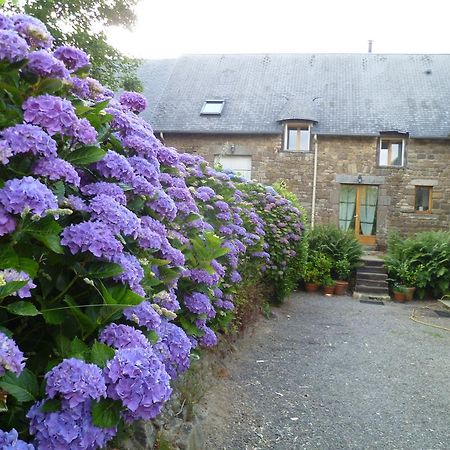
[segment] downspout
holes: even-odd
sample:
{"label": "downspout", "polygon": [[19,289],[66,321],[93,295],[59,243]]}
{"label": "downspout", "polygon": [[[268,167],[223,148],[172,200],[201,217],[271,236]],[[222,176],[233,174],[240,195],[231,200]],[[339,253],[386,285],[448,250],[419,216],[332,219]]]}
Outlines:
{"label": "downspout", "polygon": [[315,228],[314,227],[315,221],[316,199],[316,193],[317,177],[318,155],[318,145],[317,134],[313,134],[314,148],[314,159],[313,182],[312,200],[311,219],[311,229]]}

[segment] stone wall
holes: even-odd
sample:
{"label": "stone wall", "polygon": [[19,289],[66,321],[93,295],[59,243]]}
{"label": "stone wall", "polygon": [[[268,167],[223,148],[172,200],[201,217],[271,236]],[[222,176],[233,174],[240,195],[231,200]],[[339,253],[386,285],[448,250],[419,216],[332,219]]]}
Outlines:
{"label": "stone wall", "polygon": [[[341,183],[357,184],[357,175],[362,175],[362,184],[373,184],[379,187],[377,219],[377,241],[379,245],[384,246],[388,231],[397,230],[406,234],[427,230],[448,230],[450,226],[450,140],[425,140],[411,139],[407,141],[406,149],[407,167],[396,168],[377,167],[377,151],[378,139],[374,137],[340,137],[319,135],[317,138],[318,164],[316,202],[316,223],[338,223],[339,195]],[[279,180],[285,180],[288,186],[298,197],[303,205],[310,211],[311,207],[314,160],[314,152],[304,153],[295,153],[282,151],[282,135],[174,135],[165,135],[165,144],[175,147],[179,150],[202,155],[212,164],[216,155],[252,155],[252,178],[267,184],[271,184]],[[431,214],[421,214],[414,211],[415,185],[424,185],[433,186],[433,208]],[[312,139],[311,143],[312,151],[314,145]]]}

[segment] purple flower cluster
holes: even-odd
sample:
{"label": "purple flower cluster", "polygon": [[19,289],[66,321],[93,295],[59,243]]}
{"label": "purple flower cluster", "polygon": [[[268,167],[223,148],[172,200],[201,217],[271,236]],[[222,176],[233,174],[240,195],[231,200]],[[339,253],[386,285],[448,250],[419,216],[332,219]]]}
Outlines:
{"label": "purple flower cluster", "polygon": [[143,95],[136,92],[125,92],[120,95],[119,100],[120,104],[127,109],[135,113],[139,113],[143,111],[147,108],[147,100]]}
{"label": "purple flower cluster", "polygon": [[16,226],[16,223],[13,217],[6,211],[2,205],[0,205],[0,236],[2,236],[6,234],[8,234],[15,230]]}
{"label": "purple flower cluster", "polygon": [[83,51],[75,47],[71,46],[60,46],[53,52],[53,56],[64,63],[67,68],[70,72],[74,72],[89,65],[89,56]]}
{"label": "purple flower cluster", "polygon": [[35,450],[34,446],[23,441],[18,439],[18,433],[14,428],[9,432],[5,432],[0,429],[0,448],[3,450]]}
{"label": "purple flower cluster", "polygon": [[177,375],[188,369],[190,362],[190,358],[189,357],[192,346],[191,342],[183,329],[167,321],[163,321],[159,332],[160,340],[155,344],[154,349],[156,353],[164,364],[167,372],[174,380]]}
{"label": "purple flower cluster", "polygon": [[80,98],[85,100],[98,101],[104,100],[113,96],[113,94],[111,93],[96,80],[89,77],[83,78],[72,77],[70,80],[71,85],[71,89],[74,94]]}
{"label": "purple flower cluster", "polygon": [[133,254],[127,253],[117,255],[112,261],[117,263],[122,267],[123,271],[120,275],[114,277],[114,280],[124,283],[128,284],[132,290],[139,295],[145,297],[145,292],[140,283],[144,277],[144,272],[137,258]]}
{"label": "purple flower cluster", "polygon": [[103,330],[99,337],[100,341],[117,349],[130,349],[136,348],[141,350],[150,348],[149,342],[142,332],[131,326],[120,324],[116,324],[112,323]]}
{"label": "purple flower cluster", "polygon": [[104,182],[97,182],[95,183],[87,184],[81,187],[81,192],[85,195],[90,196],[105,195],[110,197],[114,199],[118,204],[125,205],[127,201],[126,196],[123,190],[117,185],[112,183]]}
{"label": "purple flower cluster", "polygon": [[209,317],[215,315],[215,311],[212,305],[208,296],[204,294],[197,292],[192,293],[184,296],[184,304],[188,310],[195,314],[205,314]]}
{"label": "purple flower cluster", "polygon": [[0,376],[4,375],[6,370],[19,375],[23,370],[25,366],[24,360],[24,356],[14,341],[14,340],[6,336],[4,333],[0,332]]}
{"label": "purple flower cluster", "polygon": [[69,78],[69,73],[63,63],[45,50],[39,50],[32,52],[28,55],[28,62],[26,66],[26,70],[39,76],[49,78]]}
{"label": "purple flower cluster", "polygon": [[108,226],[101,222],[93,221],[86,221],[75,225],[71,225],[65,228],[61,235],[61,244],[68,247],[72,254],[80,252],[91,252],[95,257],[104,258],[110,261],[122,251],[123,246],[115,237],[113,233]]}
{"label": "purple flower cluster", "polygon": [[40,409],[44,406],[45,402],[39,402],[32,406],[27,415],[30,420],[30,433],[34,435],[35,442],[38,449],[47,450],[60,450],[64,449],[77,450],[96,450],[100,448],[104,448],[107,442],[113,438],[118,431],[114,428],[100,428],[92,425],[91,408],[91,401],[86,401],[74,407],[70,407],[64,400],[61,406],[61,411],[46,413]]}
{"label": "purple flower cluster", "polygon": [[52,191],[39,181],[31,177],[25,177],[21,179],[14,179],[8,180],[0,191],[0,203],[7,212],[15,214],[20,214],[25,210],[42,217],[46,210],[58,208],[57,200]]}
{"label": "purple flower cluster", "polygon": [[49,48],[52,46],[53,40],[45,25],[40,20],[23,14],[18,14],[11,17],[15,29],[28,43],[31,47],[40,48]]}
{"label": "purple flower cluster", "polygon": [[170,378],[164,366],[156,355],[151,349],[131,348],[117,350],[114,358],[108,362],[104,372],[107,388],[108,397],[120,401],[128,410],[126,416],[128,420],[142,419],[149,420],[157,416],[165,403],[170,397],[172,390],[170,386]]}
{"label": "purple flower cluster", "polygon": [[124,310],[124,316],[129,320],[135,323],[139,326],[154,331],[158,330],[161,324],[161,319],[160,315],[159,315],[148,301],[142,301],[139,305],[128,308]]}
{"label": "purple flower cluster", "polygon": [[0,30],[0,61],[7,61],[13,63],[23,60],[27,57],[28,51],[29,50],[27,42],[14,31],[10,30]]}
{"label": "purple flower cluster", "polygon": [[124,183],[130,183],[134,176],[134,172],[132,167],[125,157],[112,150],[109,150],[103,159],[96,164],[96,169],[103,177],[108,178],[113,178]]}
{"label": "purple flower cluster", "polygon": [[56,157],[57,151],[56,142],[45,132],[40,127],[28,124],[21,124],[7,128],[1,132],[0,139],[7,145],[11,152],[11,155],[30,152],[34,155],[49,158]]}
{"label": "purple flower cluster", "polygon": [[73,358],[65,360],[56,366],[49,372],[45,375],[46,385],[46,393],[49,398],[53,398],[58,397],[67,401],[69,407],[73,408],[83,403],[87,400],[98,400],[106,395],[106,388],[105,383],[101,369],[97,366],[93,364],[88,364],[83,361]]}
{"label": "purple flower cluster", "polygon": [[22,271],[19,272],[13,269],[6,269],[1,271],[0,272],[0,279],[7,283],[17,281],[27,281],[27,283],[13,294],[12,295],[22,298],[32,297],[30,290],[35,288],[36,286],[32,281],[29,275]]}
{"label": "purple flower cluster", "polygon": [[159,292],[154,296],[153,301],[160,306],[165,308],[170,311],[175,312],[180,309],[180,305],[177,299],[177,297],[173,289],[169,289],[168,291],[163,291]]}
{"label": "purple flower cluster", "polygon": [[73,166],[68,162],[62,159],[58,158],[42,158],[36,162],[32,169],[32,170],[35,175],[42,176],[46,177],[51,180],[63,180],[76,186],[79,186],[80,182],[80,178],[77,172]]}

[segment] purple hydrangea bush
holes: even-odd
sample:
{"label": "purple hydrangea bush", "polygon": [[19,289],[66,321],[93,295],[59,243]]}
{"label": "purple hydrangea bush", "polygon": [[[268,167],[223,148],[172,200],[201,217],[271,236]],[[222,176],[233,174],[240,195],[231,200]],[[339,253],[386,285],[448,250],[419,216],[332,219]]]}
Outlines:
{"label": "purple hydrangea bush", "polygon": [[[298,248],[302,232],[301,213],[274,191],[209,166],[202,157],[180,153],[157,140],[149,124],[139,115],[148,105],[144,96],[127,91],[116,98],[108,88],[88,76],[89,55],[71,46],[53,48],[53,40],[44,24],[29,16],[0,14],[0,257],[0,384],[7,411],[0,413],[0,421],[22,431],[0,431],[1,448],[92,449],[102,448],[115,438],[123,423],[156,418],[171,395],[174,381],[189,368],[192,352],[216,345],[221,332],[227,330],[237,308],[235,300],[244,281],[261,279],[261,273],[286,296],[298,256]],[[28,431],[23,430],[23,419],[29,419]]]}

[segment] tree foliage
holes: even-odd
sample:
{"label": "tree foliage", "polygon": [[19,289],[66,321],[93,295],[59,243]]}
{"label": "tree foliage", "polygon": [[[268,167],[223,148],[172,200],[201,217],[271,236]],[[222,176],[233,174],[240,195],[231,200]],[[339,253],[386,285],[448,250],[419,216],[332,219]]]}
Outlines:
{"label": "tree foliage", "polygon": [[17,12],[23,12],[41,20],[47,27],[50,33],[54,37],[56,46],[63,45],[72,45],[85,51],[90,55],[91,67],[91,76],[95,78],[113,90],[125,87],[129,90],[142,91],[142,86],[136,75],[136,70],[139,64],[139,60],[127,57],[107,43],[107,27],[117,25],[130,27],[135,23],[136,17],[133,10],[138,0],[28,0],[19,2],[6,2],[5,8]]}

